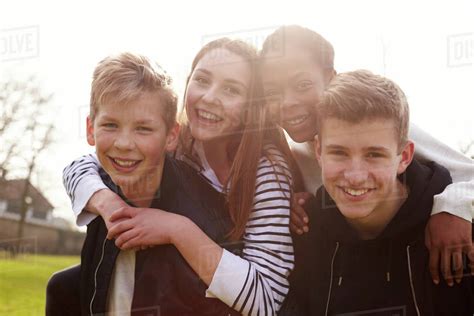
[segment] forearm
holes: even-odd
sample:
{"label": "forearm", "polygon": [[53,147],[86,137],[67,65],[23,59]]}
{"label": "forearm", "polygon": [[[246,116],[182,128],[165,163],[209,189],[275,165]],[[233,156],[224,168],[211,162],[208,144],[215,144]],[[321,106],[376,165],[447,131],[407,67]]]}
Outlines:
{"label": "forearm", "polygon": [[221,259],[223,253],[223,249],[211,239],[194,223],[189,219],[185,217],[180,217],[175,230],[171,237],[171,243],[175,246],[191,267],[199,276],[203,280],[206,285],[210,284],[212,280]]}
{"label": "forearm", "polygon": [[85,207],[86,210],[92,213],[100,216],[105,219],[105,218],[109,218],[112,213],[116,210],[127,205],[118,195],[109,189],[102,189],[95,192],[88,201]]}
{"label": "forearm", "polygon": [[411,123],[410,128],[410,138],[414,140],[415,144],[415,157],[420,160],[434,161],[449,170],[453,183],[446,188],[443,192],[435,196],[432,215],[442,212],[447,212],[467,220],[470,222],[474,215],[474,161],[437,140]]}
{"label": "forearm", "polygon": [[436,139],[412,123],[410,126],[410,137],[415,143],[415,158],[427,161],[434,161],[449,170],[454,183],[461,182],[474,182],[474,161],[466,156]]}
{"label": "forearm", "polygon": [[103,182],[99,174],[100,165],[95,155],[85,155],[75,160],[63,169],[63,183],[67,193],[71,200],[72,208],[73,211],[76,216],[76,221],[79,226],[88,225],[97,215],[96,213],[86,210],[86,205],[92,196],[97,192],[103,189],[107,189],[107,186]]}

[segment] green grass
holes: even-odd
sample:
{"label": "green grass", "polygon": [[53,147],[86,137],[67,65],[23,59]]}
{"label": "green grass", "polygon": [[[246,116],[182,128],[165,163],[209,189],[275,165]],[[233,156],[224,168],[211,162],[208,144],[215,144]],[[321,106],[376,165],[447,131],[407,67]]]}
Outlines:
{"label": "green grass", "polygon": [[80,259],[79,256],[59,256],[37,255],[22,255],[13,259],[5,253],[0,253],[0,316],[9,315],[44,315],[46,285],[49,278],[54,272],[75,264],[79,263]]}

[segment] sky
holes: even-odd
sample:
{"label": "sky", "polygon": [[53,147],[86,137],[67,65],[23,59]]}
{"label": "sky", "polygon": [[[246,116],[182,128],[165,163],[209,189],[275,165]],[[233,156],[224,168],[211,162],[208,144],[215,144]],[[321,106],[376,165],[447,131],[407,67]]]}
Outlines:
{"label": "sky", "polygon": [[299,24],[317,31],[332,43],[335,49],[335,67],[338,72],[366,69],[393,79],[405,91],[410,105],[412,121],[438,139],[458,150],[474,138],[474,1],[337,1],[296,1],[212,1],[208,0],[194,1],[34,1],[8,0],[0,4],[0,82],[9,78],[21,79],[33,74],[37,76],[44,91],[53,94],[51,117],[55,120],[57,131],[56,144],[42,156],[39,163],[42,171],[34,180],[55,207],[55,215],[73,219],[69,201],[62,187],[62,168],[76,157],[94,151],[85,140],[85,123],[88,107],[91,78],[95,64],[108,55],[124,51],[131,51],[144,54],[159,62],[173,78],[176,91],[182,95],[192,59],[203,43],[221,36],[239,37],[257,46],[262,44],[265,36],[282,24]]}

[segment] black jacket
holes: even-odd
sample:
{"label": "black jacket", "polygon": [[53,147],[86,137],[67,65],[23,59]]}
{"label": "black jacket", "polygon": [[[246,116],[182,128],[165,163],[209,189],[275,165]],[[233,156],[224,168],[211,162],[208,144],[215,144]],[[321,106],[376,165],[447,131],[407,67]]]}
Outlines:
{"label": "black jacket", "polygon": [[[174,246],[170,245],[163,245],[136,252],[136,259],[134,295],[132,303],[132,315],[225,315],[237,313],[216,298],[204,298],[207,287],[194,272]],[[169,157],[165,161],[162,179],[159,192],[150,206],[186,216],[192,220],[212,239],[234,253],[241,251],[241,245],[226,242],[226,236],[233,224],[225,206],[224,197],[216,191],[200,176],[186,164]],[[99,217],[88,225],[87,234],[81,255],[81,308],[84,315],[103,314],[106,310],[109,286],[116,258],[120,250],[115,246],[114,241],[106,239],[107,230],[104,221]],[[101,176],[107,186],[116,192],[121,193],[103,170]]]}
{"label": "black jacket", "polygon": [[409,196],[398,212],[379,236],[373,240],[361,240],[355,231],[347,222],[323,188],[319,188],[314,201],[310,232],[304,238],[296,238],[296,267],[291,279],[291,287],[287,302],[282,312],[293,315],[473,315],[472,281],[470,277],[463,278],[462,283],[450,288],[443,281],[437,286],[433,284],[428,268],[429,254],[424,241],[424,231],[432,209],[434,195],[441,193],[451,180],[448,170],[434,163],[423,165],[414,160],[400,179],[409,187]]}

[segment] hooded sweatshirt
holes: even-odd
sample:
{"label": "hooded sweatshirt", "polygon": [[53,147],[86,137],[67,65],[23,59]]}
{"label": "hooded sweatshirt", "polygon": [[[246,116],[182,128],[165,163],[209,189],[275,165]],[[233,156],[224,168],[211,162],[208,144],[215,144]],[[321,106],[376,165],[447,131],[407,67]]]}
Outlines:
{"label": "hooded sweatshirt", "polygon": [[408,188],[409,195],[397,213],[378,236],[371,240],[361,240],[354,228],[350,226],[331,198],[322,187],[318,190],[310,212],[312,226],[310,232],[302,238],[297,237],[295,242],[296,252],[296,267],[293,276],[287,305],[293,307],[291,314],[306,315],[472,315],[473,303],[470,277],[463,278],[462,283],[450,288],[443,282],[437,286],[433,284],[428,268],[429,254],[424,241],[424,231],[432,209],[433,196],[441,192],[452,181],[448,171],[435,163],[421,164],[414,160],[400,179]]}

